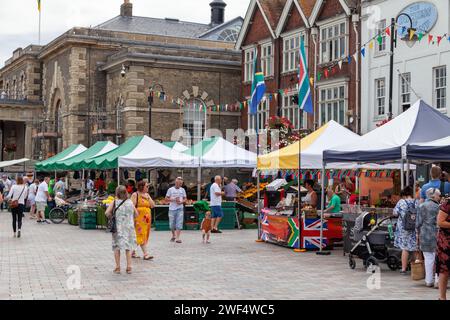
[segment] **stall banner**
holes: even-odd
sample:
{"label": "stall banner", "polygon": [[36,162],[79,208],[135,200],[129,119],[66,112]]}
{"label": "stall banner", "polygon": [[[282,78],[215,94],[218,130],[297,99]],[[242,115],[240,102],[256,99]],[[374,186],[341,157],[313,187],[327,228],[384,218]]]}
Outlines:
{"label": "stall banner", "polygon": [[[302,249],[320,249],[321,244],[320,239],[320,231],[322,223],[320,219],[302,219],[302,228],[301,233]],[[322,248],[326,248],[328,244],[328,240],[325,236],[325,234],[328,230],[328,222],[324,219],[323,231],[323,235]]]}
{"label": "stall banner", "polygon": [[262,240],[266,242],[274,242],[274,243],[292,248],[298,248],[299,244],[299,223],[298,218],[293,218],[280,216],[262,215],[261,219],[262,231]]}

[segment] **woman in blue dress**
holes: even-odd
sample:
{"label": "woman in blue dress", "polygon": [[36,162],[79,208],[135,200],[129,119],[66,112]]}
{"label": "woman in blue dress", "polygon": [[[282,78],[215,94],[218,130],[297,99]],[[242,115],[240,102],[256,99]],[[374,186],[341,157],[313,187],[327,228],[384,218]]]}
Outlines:
{"label": "woman in blue dress", "polygon": [[402,265],[401,274],[405,275],[408,266],[409,258],[409,254],[416,251],[417,249],[416,230],[412,231],[404,230],[403,219],[406,213],[410,207],[418,207],[418,202],[414,198],[414,192],[413,188],[408,186],[402,190],[400,194],[401,198],[394,209],[394,215],[398,217],[397,225],[394,237],[394,246],[402,250]]}

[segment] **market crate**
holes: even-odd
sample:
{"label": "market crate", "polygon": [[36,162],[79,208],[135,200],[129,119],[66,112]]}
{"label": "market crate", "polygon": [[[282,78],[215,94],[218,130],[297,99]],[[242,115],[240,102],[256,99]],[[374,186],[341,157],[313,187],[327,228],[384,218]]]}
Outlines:
{"label": "market crate", "polygon": [[236,202],[228,201],[230,202],[222,202],[222,208],[236,208]]}
{"label": "market crate", "polygon": [[236,209],[230,208],[226,208],[224,209],[223,210],[224,216],[219,226],[219,230],[220,229],[228,230],[235,229],[236,225]]}
{"label": "market crate", "polygon": [[155,228],[155,231],[170,231],[169,223],[170,222],[165,220],[161,221],[156,220],[154,224]]}
{"label": "market crate", "polygon": [[244,212],[242,215],[242,223],[245,224],[249,225],[252,224],[257,223],[258,215],[254,213]]}
{"label": "market crate", "polygon": [[253,223],[249,224],[243,223],[242,225],[244,229],[258,229],[258,225],[257,223]]}
{"label": "market crate", "polygon": [[79,220],[78,213],[74,210],[73,209],[69,209],[68,214],[68,222],[71,226],[72,225],[78,226],[79,224]]}
{"label": "market crate", "polygon": [[80,225],[79,225],[81,229],[88,230],[92,230],[97,229],[97,227],[96,223],[91,223],[81,222],[80,220]]}
{"label": "market crate", "polygon": [[106,211],[104,207],[102,206],[98,206],[97,209],[96,215],[97,221],[96,221],[98,226],[105,227],[107,227],[108,223],[108,218],[107,218],[105,213]]}

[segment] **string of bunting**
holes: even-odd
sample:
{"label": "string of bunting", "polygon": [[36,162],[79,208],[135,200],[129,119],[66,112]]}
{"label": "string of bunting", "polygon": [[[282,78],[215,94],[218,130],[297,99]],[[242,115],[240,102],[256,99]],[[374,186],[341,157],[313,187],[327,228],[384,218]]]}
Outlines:
{"label": "string of bunting", "polygon": [[[328,179],[337,179],[339,180],[344,177],[348,177],[353,178],[357,177],[384,178],[393,178],[398,170],[391,170],[393,169],[385,170],[347,169],[348,170],[336,170],[326,169],[325,174]],[[319,168],[314,170],[280,170],[279,175],[283,178],[289,178],[293,179],[300,178],[300,180],[310,179],[315,180],[320,180],[322,171]],[[270,177],[274,173],[271,171],[261,171],[261,178],[265,179]]]}
{"label": "string of bunting", "polygon": [[[325,66],[321,71],[317,72],[317,81],[320,81],[323,77],[327,78],[336,73],[338,69],[341,70],[345,61],[350,65],[354,60],[357,64],[359,58],[366,58],[368,50],[373,50],[375,47],[375,43],[382,45],[384,36],[391,37],[391,26],[389,26],[372,37],[366,43],[362,44],[358,51],[354,52],[354,53],[335,61]],[[409,40],[413,40],[416,36],[418,41],[420,44],[427,33],[426,31],[419,29],[413,29],[409,30],[409,36],[408,33],[408,29],[404,26],[395,25],[395,32],[397,32],[399,37],[404,38],[409,37]],[[445,33],[441,35],[428,34],[427,41],[428,45],[434,45],[441,46],[442,40],[446,39],[450,45],[450,34]],[[311,81],[313,81],[312,77]]]}

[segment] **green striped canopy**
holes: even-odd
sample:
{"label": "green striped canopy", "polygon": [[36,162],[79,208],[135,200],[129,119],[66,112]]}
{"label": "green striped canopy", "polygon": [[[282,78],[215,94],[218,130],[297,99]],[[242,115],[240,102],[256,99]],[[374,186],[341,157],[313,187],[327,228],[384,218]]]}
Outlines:
{"label": "green striped canopy", "polygon": [[103,142],[98,142],[91,147],[85,151],[73,157],[56,162],[50,167],[54,170],[74,171],[83,169],[83,161],[103,155],[117,148],[117,145],[109,141],[101,141]]}
{"label": "green striped canopy", "polygon": [[58,161],[59,161],[66,158],[77,151],[78,150],[86,149],[83,145],[79,144],[74,144],[69,147],[56,155],[48,159],[38,163],[35,165],[35,169],[38,173],[39,172],[50,170],[51,166]]}
{"label": "green striped canopy", "polygon": [[129,139],[124,143],[115,149],[105,154],[96,157],[83,160],[79,164],[82,168],[86,169],[103,170],[114,169],[118,167],[118,161],[119,157],[125,156],[129,154],[137,147],[142,140],[143,140],[144,136],[137,136]]}

